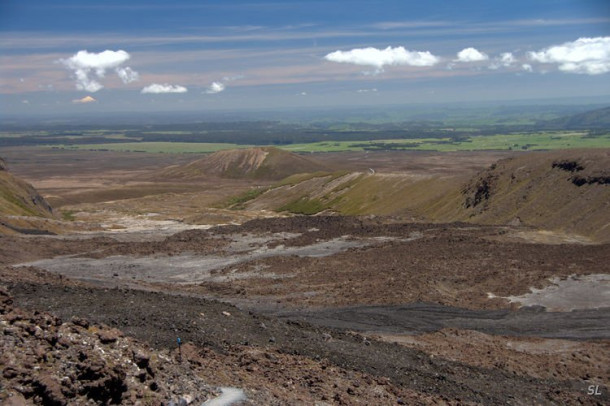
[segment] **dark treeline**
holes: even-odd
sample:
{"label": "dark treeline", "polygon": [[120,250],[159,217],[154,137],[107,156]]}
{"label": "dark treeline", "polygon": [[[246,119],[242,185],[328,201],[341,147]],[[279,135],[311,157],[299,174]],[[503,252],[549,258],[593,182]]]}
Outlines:
{"label": "dark treeline", "polygon": [[486,125],[451,125],[442,121],[416,120],[401,122],[374,123],[364,122],[325,121],[319,122],[313,121],[303,124],[268,120],[201,122],[137,125],[109,125],[99,126],[80,124],[33,125],[28,127],[4,124],[0,130],[11,134],[3,137],[0,132],[0,146],[57,145],[134,142],[194,142],[249,144],[254,145],[282,145],[330,141],[374,141],[390,139],[448,138],[453,142],[463,141],[471,136],[543,131],[572,130],[589,130],[592,137],[610,129],[610,108],[604,108],[551,120],[540,120],[536,123],[524,124],[494,122]]}
{"label": "dark treeline", "polygon": [[[261,145],[284,145],[328,141],[371,141],[389,139],[447,138],[457,141],[464,140],[470,136],[534,130],[533,126],[491,126],[477,129],[457,130],[432,123],[392,123],[384,124],[352,123],[348,124],[336,123],[313,124],[306,126],[276,122],[263,122],[204,123],[143,126],[125,126],[121,128],[105,127],[101,129],[87,126],[78,127],[68,126],[48,129],[44,132],[40,129],[14,130],[11,136],[0,137],[0,146],[57,145],[71,145],[101,143],[142,142],[192,142],[227,143]],[[124,138],[109,137],[120,133]],[[5,128],[4,131],[12,131]]]}
{"label": "dark treeline", "polygon": [[108,138],[102,136],[90,137],[85,136],[76,138],[55,137],[49,136],[50,137],[32,136],[21,136],[19,137],[0,137],[0,147],[25,146],[48,145],[77,145],[86,144],[109,143],[118,143],[130,141],[131,140]]}

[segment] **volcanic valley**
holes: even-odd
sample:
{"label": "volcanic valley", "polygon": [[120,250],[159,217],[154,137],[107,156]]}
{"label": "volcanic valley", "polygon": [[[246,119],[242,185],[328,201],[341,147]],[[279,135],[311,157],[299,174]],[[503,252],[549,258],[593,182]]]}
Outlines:
{"label": "volcanic valley", "polygon": [[599,405],[610,404],[610,149],[539,152],[351,152],[299,155],[268,147],[226,151],[200,156],[35,148],[5,147],[0,168],[0,323],[2,327],[0,361],[0,400],[3,404],[262,405],[549,405],[570,404]]}

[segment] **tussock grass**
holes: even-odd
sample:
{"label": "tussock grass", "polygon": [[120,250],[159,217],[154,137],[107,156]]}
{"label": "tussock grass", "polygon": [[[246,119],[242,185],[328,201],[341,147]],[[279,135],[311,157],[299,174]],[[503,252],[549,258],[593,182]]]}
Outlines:
{"label": "tussock grass", "polygon": [[236,196],[232,197],[226,201],[218,205],[218,208],[229,208],[233,210],[239,210],[244,208],[244,204],[256,198],[270,189],[267,187],[255,187]]}

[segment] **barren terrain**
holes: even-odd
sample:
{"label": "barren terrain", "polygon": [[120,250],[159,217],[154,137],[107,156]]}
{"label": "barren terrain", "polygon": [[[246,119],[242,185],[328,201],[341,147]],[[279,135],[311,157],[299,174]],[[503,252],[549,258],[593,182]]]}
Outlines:
{"label": "barren terrain", "polygon": [[[1,399],[38,403],[51,402],[155,404],[183,399],[199,404],[231,388],[243,392],[242,404],[604,404],[609,402],[610,360],[610,245],[583,236],[518,224],[431,223],[407,214],[356,216],[295,216],[258,209],[230,210],[219,204],[241,191],[272,185],[271,181],[209,178],[180,182],[155,181],[146,177],[171,160],[165,156],[116,154],[114,161],[95,153],[37,150],[28,161],[20,149],[5,152],[11,170],[31,183],[70,218],[57,235],[0,235],[3,340]],[[338,170],[374,171],[377,176],[408,176],[419,179],[463,179],[483,169],[500,156],[479,153],[427,154],[370,153],[364,158],[352,154],[317,156],[318,160]],[[49,376],[80,376],[90,363],[98,370],[86,379],[58,380]],[[113,377],[110,393],[94,389],[102,386],[99,370]],[[71,341],[53,341],[59,334]],[[184,343],[178,353],[177,337]],[[601,394],[590,394],[591,386]]]}

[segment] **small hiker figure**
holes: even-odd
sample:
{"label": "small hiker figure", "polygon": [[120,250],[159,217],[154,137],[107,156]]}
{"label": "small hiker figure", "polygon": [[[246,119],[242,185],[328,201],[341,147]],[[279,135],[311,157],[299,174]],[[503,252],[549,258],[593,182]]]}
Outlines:
{"label": "small hiker figure", "polygon": [[182,342],[180,337],[177,337],[177,343],[179,351],[179,362],[182,362],[181,348],[181,344]]}

